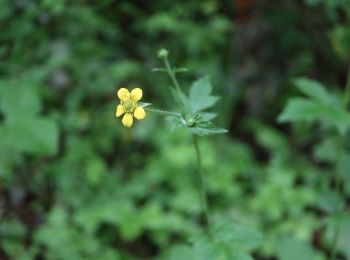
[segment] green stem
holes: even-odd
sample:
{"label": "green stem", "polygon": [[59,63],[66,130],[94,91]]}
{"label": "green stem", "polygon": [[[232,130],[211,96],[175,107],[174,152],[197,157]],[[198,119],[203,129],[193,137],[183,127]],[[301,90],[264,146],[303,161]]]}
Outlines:
{"label": "green stem", "polygon": [[207,200],[207,196],[205,183],[202,170],[202,166],[201,155],[198,142],[198,137],[195,135],[193,135],[193,141],[196,153],[197,163],[197,172],[196,170],[197,176],[197,180],[200,191],[200,196],[202,211],[203,216],[204,214],[205,228],[206,230],[209,234],[209,228],[211,224],[210,217]]}
{"label": "green stem", "polygon": [[146,111],[153,112],[165,115],[169,115],[179,117],[181,117],[181,115],[177,113],[163,110],[158,109],[144,108]]}
{"label": "green stem", "polygon": [[[345,140],[345,136],[343,134],[339,134],[339,138],[337,155],[336,167],[334,176],[335,186],[335,190],[340,196],[341,194],[341,181],[340,162],[342,155],[342,149],[343,149],[342,145],[344,140]],[[337,245],[339,238],[340,232],[339,223],[336,223],[336,225],[332,243],[331,248],[331,260],[335,260],[336,258],[337,249]],[[343,103],[344,108],[347,109],[349,105],[350,99],[350,66],[349,66],[346,83],[345,92]],[[343,210],[341,200],[337,206],[337,212],[334,214],[340,214]]]}
{"label": "green stem", "polygon": [[[334,174],[334,183],[335,187],[334,189],[338,196],[339,194],[339,201],[337,202],[335,215],[336,214],[340,214],[343,210],[343,208],[341,198],[341,172],[340,163],[342,155],[343,147],[342,148],[343,140],[345,139],[343,135],[339,133],[338,139],[337,152],[336,154],[337,158],[336,163]],[[335,260],[336,258],[337,249],[337,245],[339,238],[340,233],[340,229],[338,221],[336,221],[336,223],[334,235],[332,240],[331,249],[331,260]],[[349,78],[347,79],[348,83],[349,83]]]}
{"label": "green stem", "polygon": [[164,61],[165,67],[167,71],[168,75],[169,75],[174,86],[178,91],[182,92],[181,89],[180,85],[179,84],[173,69],[172,68],[169,62],[168,58],[164,58]]}

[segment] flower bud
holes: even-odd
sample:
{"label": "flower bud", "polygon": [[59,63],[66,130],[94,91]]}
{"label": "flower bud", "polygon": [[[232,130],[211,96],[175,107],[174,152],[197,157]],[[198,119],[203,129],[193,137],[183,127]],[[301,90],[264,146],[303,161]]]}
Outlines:
{"label": "flower bud", "polygon": [[158,58],[162,59],[166,59],[168,57],[169,53],[169,51],[163,48],[159,50],[158,53]]}
{"label": "flower bud", "polygon": [[194,127],[196,123],[195,119],[191,118],[190,117],[187,121],[187,126],[190,127]]}

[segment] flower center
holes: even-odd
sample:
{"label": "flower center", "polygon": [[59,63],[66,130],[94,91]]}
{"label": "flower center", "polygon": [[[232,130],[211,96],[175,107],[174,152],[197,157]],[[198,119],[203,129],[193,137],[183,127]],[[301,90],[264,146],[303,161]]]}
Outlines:
{"label": "flower center", "polygon": [[122,103],[123,106],[125,111],[128,113],[133,113],[137,106],[137,103],[133,101],[130,99],[127,100],[123,102]]}

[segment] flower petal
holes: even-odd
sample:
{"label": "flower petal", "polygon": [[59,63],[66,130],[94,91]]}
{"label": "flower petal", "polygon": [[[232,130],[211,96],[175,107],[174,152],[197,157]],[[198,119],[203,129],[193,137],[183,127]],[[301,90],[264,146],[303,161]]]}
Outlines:
{"label": "flower petal", "polygon": [[130,98],[130,92],[125,88],[120,88],[117,93],[118,97],[121,101],[124,101]]}
{"label": "flower petal", "polygon": [[143,93],[141,89],[140,88],[136,88],[132,90],[131,93],[131,99],[136,102],[140,100],[142,97]]}
{"label": "flower petal", "polygon": [[122,105],[118,105],[116,111],[116,117],[118,117],[125,113],[124,107]]}
{"label": "flower petal", "polygon": [[145,113],[145,109],[144,111],[143,107],[140,107],[140,106],[136,108],[134,112],[134,116],[136,119],[141,120],[145,118],[146,114]]}
{"label": "flower petal", "polygon": [[132,126],[133,122],[133,118],[132,114],[128,113],[126,113],[123,117],[122,122],[124,126],[130,128]]}

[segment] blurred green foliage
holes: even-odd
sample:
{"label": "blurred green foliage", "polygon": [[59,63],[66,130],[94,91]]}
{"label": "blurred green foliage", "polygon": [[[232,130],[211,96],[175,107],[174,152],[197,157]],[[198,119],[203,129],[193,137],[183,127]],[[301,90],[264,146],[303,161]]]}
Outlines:
{"label": "blurred green foliage", "polygon": [[[350,191],[349,112],[342,105],[350,56],[350,3],[346,0],[233,1],[229,0],[130,1],[0,0],[0,259],[7,259],[223,259],[251,259],[248,252],[256,259],[329,259],[335,236],[338,259],[350,259],[349,201]],[[230,134],[201,140],[201,147],[211,210],[216,223],[213,232],[217,237],[217,244],[209,243],[201,234],[199,195],[194,179],[195,157],[190,135],[182,130],[171,132],[165,119],[150,113],[129,132],[114,116],[117,103],[116,92],[117,87],[142,87],[145,101],[160,107],[169,107],[169,81],[165,75],[150,72],[160,64],[155,54],[161,46],[170,50],[175,65],[188,67],[190,72],[179,74],[186,93],[195,78],[210,75],[214,86],[214,94],[223,97],[217,102],[215,124],[230,130]],[[294,124],[281,124],[275,120],[280,115],[279,120]]]}

